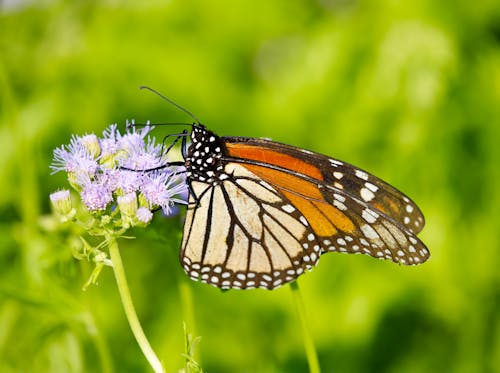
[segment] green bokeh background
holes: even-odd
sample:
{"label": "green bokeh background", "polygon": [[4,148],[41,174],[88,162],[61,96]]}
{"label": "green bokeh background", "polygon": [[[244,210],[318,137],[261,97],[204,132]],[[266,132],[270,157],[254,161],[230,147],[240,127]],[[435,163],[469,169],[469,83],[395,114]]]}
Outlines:
{"label": "green bokeh background", "polygon": [[[209,128],[221,135],[265,137],[328,154],[371,171],[410,195],[424,211],[428,223],[420,236],[431,250],[431,260],[419,267],[402,267],[363,256],[325,255],[316,269],[299,280],[323,372],[500,372],[500,189],[500,6],[498,1],[420,1],[402,2],[390,0],[225,1],[17,1],[0,1],[0,372],[143,372],[150,371],[127,325],[111,271],[105,268],[97,286],[80,291],[92,268],[73,259],[70,251],[43,227],[44,216],[50,213],[48,193],[67,185],[63,174],[48,175],[54,147],[68,142],[71,134],[100,133],[110,123],[124,124],[125,119],[163,121],[187,119],[154,95],[136,89],[143,84],[156,88],[194,112]],[[183,319],[201,340],[199,360],[207,372],[305,372],[307,367],[298,319],[293,307],[289,286],[271,292],[262,290],[224,292],[186,279],[177,261],[182,218],[163,219],[158,215],[150,228],[133,232],[138,239],[120,243],[134,301],[150,341],[170,373],[183,367]],[[192,298],[195,320],[189,315],[183,295]]]}

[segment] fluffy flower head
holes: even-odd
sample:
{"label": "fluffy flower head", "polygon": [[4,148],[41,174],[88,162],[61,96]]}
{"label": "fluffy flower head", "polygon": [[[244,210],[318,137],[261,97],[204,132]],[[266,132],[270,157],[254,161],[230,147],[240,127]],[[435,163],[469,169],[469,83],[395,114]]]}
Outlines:
{"label": "fluffy flower head", "polygon": [[[91,134],[80,136],[73,135],[69,144],[60,146],[54,150],[54,158],[50,167],[53,173],[62,171],[67,173],[69,181],[79,194],[84,205],[91,213],[111,215],[117,208],[130,222],[142,225],[149,223],[152,217],[152,210],[161,209],[166,213],[172,213],[174,204],[186,203],[187,189],[183,173],[172,169],[168,164],[168,160],[163,144],[158,144],[150,134],[153,128],[148,125],[140,129],[133,127],[121,134],[116,125],[111,125],[103,133],[101,137]],[[52,203],[63,198],[68,199],[65,191],[54,193],[51,197]]]}

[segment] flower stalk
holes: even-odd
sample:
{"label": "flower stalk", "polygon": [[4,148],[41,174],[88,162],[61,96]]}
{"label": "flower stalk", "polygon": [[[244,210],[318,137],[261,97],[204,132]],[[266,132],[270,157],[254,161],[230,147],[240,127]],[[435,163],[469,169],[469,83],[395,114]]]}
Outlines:
{"label": "flower stalk", "polygon": [[136,340],[144,355],[154,371],[157,373],[163,373],[164,371],[162,364],[152,348],[143,330],[134,307],[128,285],[116,238],[111,233],[105,236],[108,246],[114,273],[122,303],[128,322]]}
{"label": "flower stalk", "polygon": [[310,373],[320,373],[320,368],[316,350],[313,339],[310,333],[310,330],[308,326],[305,307],[303,301],[298,283],[295,281],[290,284],[293,300],[297,314],[299,318],[301,326],[302,332],[302,336]]}

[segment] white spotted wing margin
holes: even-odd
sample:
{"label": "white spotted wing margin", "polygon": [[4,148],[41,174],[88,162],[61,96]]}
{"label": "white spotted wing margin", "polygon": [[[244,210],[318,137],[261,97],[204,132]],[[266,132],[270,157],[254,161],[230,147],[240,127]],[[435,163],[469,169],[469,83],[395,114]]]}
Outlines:
{"label": "white spotted wing margin", "polygon": [[[191,186],[199,201],[194,207],[187,210],[180,260],[185,272],[194,280],[201,281],[223,289],[247,289],[258,288],[273,289],[292,281],[316,264],[320,255],[320,248],[317,240],[301,213],[291,205],[285,197],[272,186],[257,177],[243,166],[232,163],[225,166],[225,172],[229,177],[215,184],[210,184],[194,181]],[[313,242],[303,244],[309,238]]]}
{"label": "white spotted wing margin", "polygon": [[[372,207],[360,198],[353,198],[350,194],[325,186],[323,192],[325,199],[349,219],[351,226],[344,231],[337,225],[338,232],[333,236],[322,240],[321,243],[322,253],[334,251],[344,253],[368,255],[383,260],[390,260],[401,265],[417,265],[426,261],[430,255],[429,251],[423,242],[410,230],[391,217]],[[330,221],[335,226],[335,219]]]}

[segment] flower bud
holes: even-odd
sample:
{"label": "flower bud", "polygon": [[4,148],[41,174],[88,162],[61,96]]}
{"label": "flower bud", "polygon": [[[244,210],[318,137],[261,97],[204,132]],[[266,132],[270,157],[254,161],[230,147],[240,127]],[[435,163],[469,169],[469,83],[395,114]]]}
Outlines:
{"label": "flower bud", "polygon": [[90,134],[88,135],[82,136],[80,140],[87,152],[95,159],[100,155],[101,151],[99,141],[96,135],[94,134]]}
{"label": "flower bud", "polygon": [[61,190],[50,194],[50,198],[54,211],[59,214],[63,216],[69,217],[74,211],[72,207],[72,203],[70,194],[69,190]]}
{"label": "flower bud", "polygon": [[137,210],[137,197],[135,192],[131,192],[133,193],[129,193],[122,196],[118,196],[117,199],[118,204],[122,217],[124,216],[132,218],[135,217]]}
{"label": "flower bud", "polygon": [[137,220],[139,221],[141,225],[145,225],[149,224],[152,219],[153,215],[153,214],[149,209],[144,207],[141,207],[137,209],[136,216]]}

